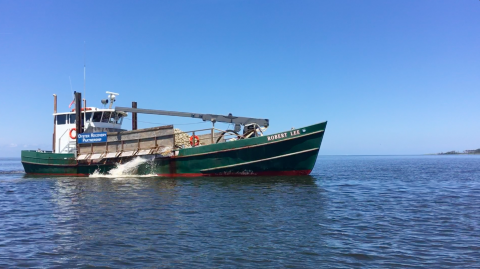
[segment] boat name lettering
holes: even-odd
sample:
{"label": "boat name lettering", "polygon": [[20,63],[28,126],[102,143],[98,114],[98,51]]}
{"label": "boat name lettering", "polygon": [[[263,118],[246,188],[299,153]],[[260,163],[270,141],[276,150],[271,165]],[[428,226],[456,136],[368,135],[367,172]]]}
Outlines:
{"label": "boat name lettering", "polygon": [[273,135],[267,137],[267,141],[270,141],[282,138],[286,138],[288,136],[287,133],[282,133]]}
{"label": "boat name lettering", "polygon": [[[284,132],[286,133],[282,133],[268,136],[267,139],[267,141],[270,141],[279,139],[288,137],[288,133]],[[289,132],[291,137],[292,136],[300,135],[300,130],[296,130]]]}

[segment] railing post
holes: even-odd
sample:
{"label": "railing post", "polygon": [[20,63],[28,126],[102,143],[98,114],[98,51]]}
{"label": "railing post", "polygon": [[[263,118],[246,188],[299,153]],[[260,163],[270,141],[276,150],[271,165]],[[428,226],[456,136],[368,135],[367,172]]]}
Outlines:
{"label": "railing post", "polygon": [[211,144],[214,144],[214,128],[211,128]]}
{"label": "railing post", "polygon": [[192,140],[192,147],[195,147],[195,131],[193,131]]}

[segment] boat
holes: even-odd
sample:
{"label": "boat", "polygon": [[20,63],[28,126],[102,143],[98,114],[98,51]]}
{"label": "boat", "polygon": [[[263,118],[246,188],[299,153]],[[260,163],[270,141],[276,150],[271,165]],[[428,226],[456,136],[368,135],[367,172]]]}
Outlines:
{"label": "boat", "polygon": [[[80,176],[100,175],[107,174],[120,165],[140,159],[145,160],[129,172],[138,175],[153,175],[171,177],[228,176],[298,175],[306,175],[310,174],[316,162],[327,123],[323,122],[274,134],[265,134],[270,123],[268,119],[211,114],[182,112],[137,108],[137,103],[132,101],[132,107],[112,107],[119,93],[107,92],[108,98],[102,100],[103,108],[86,106],[86,101],[81,102],[81,93],[75,92],[75,108],[67,112],[57,113],[57,96],[54,94],[54,124],[52,150],[22,150],[21,161],[27,175]],[[182,131],[171,125],[137,129],[137,114],[151,114],[193,118],[213,123],[211,128],[188,131]],[[122,129],[122,123],[129,112],[132,116],[132,130]],[[215,128],[219,122],[235,128],[225,130]],[[105,106],[110,102],[109,108]]]}

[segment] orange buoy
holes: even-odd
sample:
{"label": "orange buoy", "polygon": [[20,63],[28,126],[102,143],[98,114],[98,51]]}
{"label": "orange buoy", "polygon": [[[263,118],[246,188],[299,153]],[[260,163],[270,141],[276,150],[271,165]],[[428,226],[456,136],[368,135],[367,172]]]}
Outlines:
{"label": "orange buoy", "polygon": [[199,137],[197,135],[193,136],[193,134],[190,138],[190,143],[192,147],[194,145],[193,140],[194,137],[195,139],[195,146],[198,146],[200,143]]}
{"label": "orange buoy", "polygon": [[72,133],[74,130],[76,134],[76,128],[72,128],[69,133],[69,135],[71,139],[76,139],[76,137],[71,135],[73,134]]}

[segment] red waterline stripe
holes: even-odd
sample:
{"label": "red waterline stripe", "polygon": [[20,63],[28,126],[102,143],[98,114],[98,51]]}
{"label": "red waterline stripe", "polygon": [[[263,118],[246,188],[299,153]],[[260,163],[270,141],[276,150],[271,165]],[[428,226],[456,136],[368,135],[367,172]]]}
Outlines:
{"label": "red waterline stripe", "polygon": [[190,177],[213,176],[230,177],[247,176],[290,176],[305,175],[309,175],[311,172],[311,170],[298,170],[294,171],[267,171],[247,173],[229,173],[231,174],[225,173],[186,173],[164,174],[157,174],[157,176],[164,177]]}

